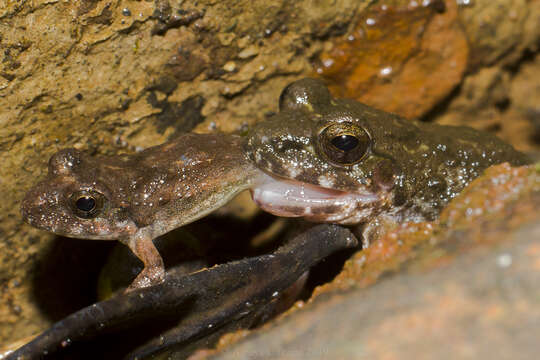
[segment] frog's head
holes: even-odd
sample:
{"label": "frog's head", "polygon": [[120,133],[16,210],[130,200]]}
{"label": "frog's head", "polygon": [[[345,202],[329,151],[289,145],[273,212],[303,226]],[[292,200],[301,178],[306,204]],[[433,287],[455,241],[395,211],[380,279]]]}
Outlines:
{"label": "frog's head", "polygon": [[128,236],[136,231],[136,225],[130,220],[127,212],[118,199],[113,197],[110,187],[101,180],[99,159],[94,159],[74,149],[64,149],[53,155],[49,162],[48,176],[29,191],[22,202],[21,211],[24,219],[33,226],[65,236],[89,239],[116,239]]}
{"label": "frog's head", "polygon": [[401,118],[351,100],[333,99],[327,88],[320,80],[304,79],[292,83],[284,89],[280,97],[279,113],[267,120],[256,124],[248,135],[245,148],[249,158],[269,176],[252,190],[254,199],[265,210],[283,216],[299,216],[318,221],[353,223],[365,220],[383,208],[398,205],[395,189],[400,180],[399,153],[404,142],[395,137],[414,135],[414,125]]}

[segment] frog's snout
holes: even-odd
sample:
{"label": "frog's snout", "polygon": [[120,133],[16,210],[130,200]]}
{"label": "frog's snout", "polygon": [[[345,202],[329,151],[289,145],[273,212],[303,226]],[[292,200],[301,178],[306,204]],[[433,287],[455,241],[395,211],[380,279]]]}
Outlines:
{"label": "frog's snout", "polygon": [[48,204],[47,197],[40,188],[42,187],[40,183],[33,188],[27,192],[24,198],[21,203],[21,214],[24,221],[35,227],[42,228],[39,220],[43,219],[45,210]]}

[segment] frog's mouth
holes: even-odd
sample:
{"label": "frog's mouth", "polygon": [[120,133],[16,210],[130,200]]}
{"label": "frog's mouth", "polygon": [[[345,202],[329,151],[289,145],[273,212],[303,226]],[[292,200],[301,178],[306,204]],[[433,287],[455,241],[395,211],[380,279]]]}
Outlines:
{"label": "frog's mouth", "polygon": [[378,195],[365,189],[360,189],[355,193],[331,189],[316,185],[269,175],[263,173],[251,189],[253,200],[264,210],[277,216],[290,217],[303,217],[310,221],[346,224],[352,224],[362,222],[370,218],[381,199]]}

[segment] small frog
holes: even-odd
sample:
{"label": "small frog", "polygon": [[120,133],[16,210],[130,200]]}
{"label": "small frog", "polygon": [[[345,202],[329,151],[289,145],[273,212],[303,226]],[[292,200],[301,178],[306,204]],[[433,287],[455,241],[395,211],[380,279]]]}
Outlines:
{"label": "small frog", "polygon": [[135,279],[128,290],[157,284],[163,281],[165,276],[163,260],[151,240],[165,233],[202,217],[229,201],[235,194],[251,186],[251,182],[259,172],[242,153],[241,138],[235,135],[215,134],[188,134],[182,135],[170,142],[150,148],[136,154],[107,157],[102,156],[92,157],[75,149],[64,149],[53,155],[49,162],[48,176],[26,194],[21,207],[23,218],[33,226],[64,236],[87,239],[121,240],[144,264],[144,269]]}
{"label": "small frog", "polygon": [[506,162],[516,166],[528,163],[527,157],[492,135],[466,127],[456,127],[410,121],[396,115],[375,109],[353,100],[333,98],[324,84],[317,79],[304,79],[292,83],[285,88],[280,97],[278,114],[255,125],[248,135],[245,147],[248,157],[261,169],[268,174],[265,181],[257,183],[252,190],[253,198],[262,209],[279,216],[303,217],[312,221],[345,224],[364,224],[362,231],[364,246],[382,230],[399,222],[434,220],[447,203],[490,165]]}

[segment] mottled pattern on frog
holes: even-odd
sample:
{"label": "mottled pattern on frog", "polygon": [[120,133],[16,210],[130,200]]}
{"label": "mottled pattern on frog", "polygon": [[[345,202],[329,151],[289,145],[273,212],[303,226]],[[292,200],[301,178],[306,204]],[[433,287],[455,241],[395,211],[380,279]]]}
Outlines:
{"label": "mottled pattern on frog", "polygon": [[260,172],[246,157],[242,149],[240,136],[221,134],[183,134],[172,141],[131,155],[108,157],[92,157],[74,149],[63,149],[50,159],[48,176],[26,194],[21,207],[23,218],[33,226],[65,236],[90,239],[118,240],[127,245],[145,266],[129,287],[127,291],[160,283],[165,280],[165,271],[162,259],[152,240],[169,231],[202,217],[228,202],[235,194],[250,187],[251,183]]}
{"label": "mottled pattern on frog", "polygon": [[[321,81],[313,79],[303,79],[290,84],[283,92],[280,99],[280,112],[272,118],[256,124],[250,132],[245,147],[248,156],[262,169],[272,175],[346,192],[378,194],[382,201],[372,203],[371,216],[380,213],[398,214],[401,219],[416,221],[436,218],[443,207],[473,179],[481,174],[484,169],[491,165],[504,162],[519,165],[528,163],[528,158],[492,135],[464,127],[453,127],[409,121],[394,114],[384,112],[352,100],[332,98],[326,87]],[[344,166],[337,165],[328,160],[321,148],[319,135],[329,124],[350,123],[360,127],[369,134],[370,145],[366,156],[356,163]],[[358,221],[368,221],[365,217]]]}
{"label": "mottled pattern on frog", "polygon": [[[22,204],[23,217],[34,226],[66,236],[93,239],[120,239],[132,236],[137,229],[148,227],[153,238],[202,216],[228,201],[235,194],[249,186],[251,165],[242,152],[239,137],[221,134],[184,134],[172,141],[135,154],[111,157],[98,156],[94,157],[74,149],[63,149],[50,159],[48,176],[28,192]],[[90,218],[82,218],[75,213],[71,195],[81,190],[93,191],[103,195],[103,207],[97,216]]]}

